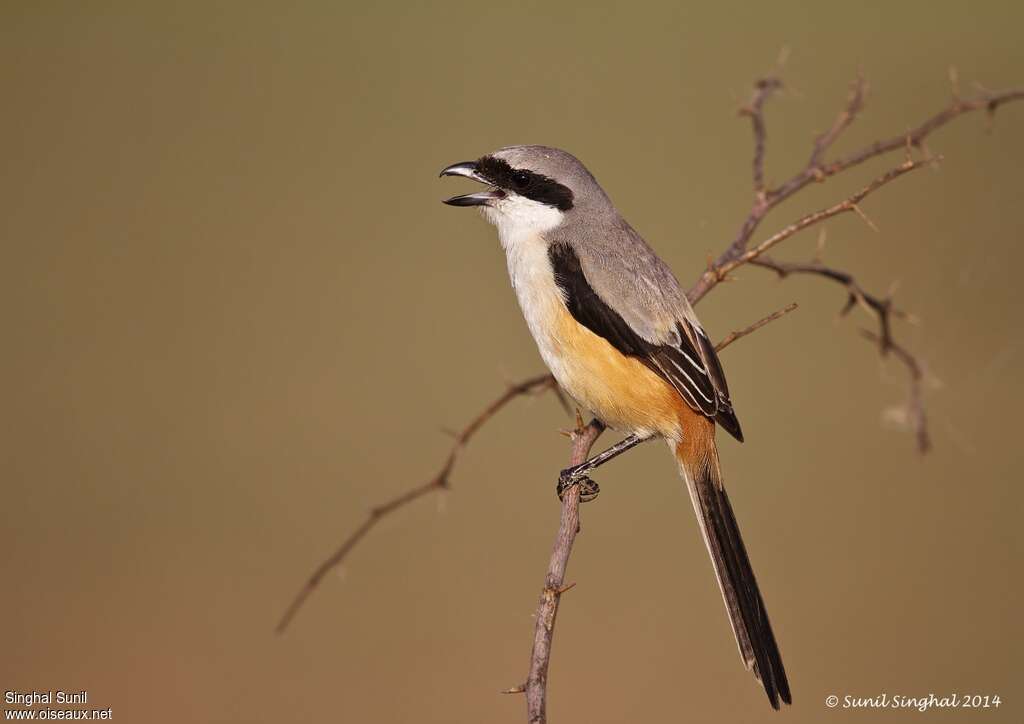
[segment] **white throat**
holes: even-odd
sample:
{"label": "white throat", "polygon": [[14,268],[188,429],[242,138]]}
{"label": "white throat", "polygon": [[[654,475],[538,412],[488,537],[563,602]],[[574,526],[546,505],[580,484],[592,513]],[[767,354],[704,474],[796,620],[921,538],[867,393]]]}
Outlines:
{"label": "white throat", "polygon": [[557,208],[514,194],[495,202],[493,206],[482,206],[481,210],[485,218],[497,227],[500,242],[508,254],[516,247],[529,241],[537,241],[540,236],[560,225],[565,214]]}

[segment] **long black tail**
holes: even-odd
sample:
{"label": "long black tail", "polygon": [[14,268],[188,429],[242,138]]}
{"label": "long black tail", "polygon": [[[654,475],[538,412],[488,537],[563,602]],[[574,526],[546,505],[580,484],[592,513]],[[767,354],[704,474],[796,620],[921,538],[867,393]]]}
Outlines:
{"label": "long black tail", "polygon": [[740,534],[734,513],[723,484],[713,438],[709,448],[696,455],[692,446],[682,443],[677,446],[676,452],[719,583],[744,665],[762,683],[773,709],[779,709],[780,701],[791,704],[791,695],[787,678],[760,591]]}

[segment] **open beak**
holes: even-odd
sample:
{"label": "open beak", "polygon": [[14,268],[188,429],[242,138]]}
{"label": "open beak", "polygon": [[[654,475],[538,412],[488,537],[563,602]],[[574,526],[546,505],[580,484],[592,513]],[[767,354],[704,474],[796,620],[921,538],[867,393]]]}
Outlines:
{"label": "open beak", "polygon": [[[503,191],[493,186],[486,191],[454,196],[443,201],[443,203],[454,206],[475,206],[486,205],[493,201],[506,197]],[[462,176],[472,179],[481,183],[490,185],[489,181],[477,171],[476,162],[469,161],[456,163],[445,168],[441,171],[440,176]]]}

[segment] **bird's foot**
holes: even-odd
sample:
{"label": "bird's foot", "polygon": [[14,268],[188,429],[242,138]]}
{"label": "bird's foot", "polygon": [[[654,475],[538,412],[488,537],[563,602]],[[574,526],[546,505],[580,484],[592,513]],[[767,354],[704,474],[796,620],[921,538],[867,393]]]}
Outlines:
{"label": "bird's foot", "polygon": [[598,496],[600,489],[596,481],[587,476],[581,466],[562,469],[556,488],[556,493],[561,501],[566,491],[574,485],[580,485],[580,502],[590,502]]}

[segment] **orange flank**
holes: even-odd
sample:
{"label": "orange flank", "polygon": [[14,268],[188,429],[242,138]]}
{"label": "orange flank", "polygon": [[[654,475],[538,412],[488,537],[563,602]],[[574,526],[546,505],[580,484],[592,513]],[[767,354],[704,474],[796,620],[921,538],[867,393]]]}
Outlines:
{"label": "orange flank", "polygon": [[618,430],[655,432],[671,440],[679,440],[684,425],[690,426],[690,418],[702,417],[692,412],[674,388],[661,377],[636,358],[625,356],[604,339],[577,322],[561,303],[554,310],[549,342],[556,353],[563,368],[559,380],[568,393],[608,425]]}

